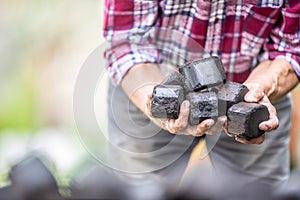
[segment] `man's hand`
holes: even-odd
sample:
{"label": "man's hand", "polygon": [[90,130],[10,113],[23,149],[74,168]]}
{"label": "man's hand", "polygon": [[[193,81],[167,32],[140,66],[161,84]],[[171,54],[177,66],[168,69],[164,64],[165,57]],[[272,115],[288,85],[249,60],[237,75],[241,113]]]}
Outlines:
{"label": "man's hand", "polygon": [[[253,71],[245,82],[244,84],[248,87],[249,91],[246,95],[244,100],[247,102],[256,102],[264,105],[268,108],[270,115],[269,120],[263,122],[259,124],[259,129],[263,130],[267,132],[274,130],[279,126],[279,120],[278,120],[275,107],[271,103],[271,101],[274,102],[281,98],[296,86],[298,82],[298,79],[293,69],[289,63],[285,59],[279,58],[272,61],[265,61],[259,64]],[[242,143],[247,144],[262,144],[265,138],[265,134],[259,137],[249,140],[240,137],[236,137],[236,140]]]}
{"label": "man's hand", "polygon": [[[256,87],[260,87],[257,92],[262,92],[268,97],[271,102],[275,102],[284,96],[294,88],[299,82],[299,80],[294,70],[289,62],[282,58],[278,58],[271,61],[270,60],[261,62],[251,73],[247,79],[244,84],[247,86],[252,85],[258,84]],[[261,96],[260,94],[257,95]]]}
{"label": "man's hand", "polygon": [[190,105],[189,101],[185,100],[181,105],[180,112],[178,119],[167,119],[153,118],[151,115],[151,100],[152,96],[150,93],[148,96],[146,109],[145,110],[146,115],[157,125],[163,129],[168,131],[173,134],[184,135],[202,136],[204,134],[209,134],[211,135],[223,129],[226,119],[226,117],[219,117],[217,122],[215,123],[213,119],[207,119],[203,121],[198,125],[191,126],[188,123],[190,109]]}
{"label": "man's hand", "polygon": [[[258,103],[264,105],[268,108],[269,114],[270,112],[269,120],[260,123],[259,125],[259,129],[260,129],[267,132],[274,130],[279,126],[279,122],[277,116],[276,110],[274,106],[271,103],[269,99],[263,90],[263,86],[258,83],[245,83],[249,90],[244,99],[247,102],[253,102]],[[243,138],[237,136],[235,139],[240,142],[246,144],[262,144],[265,138],[265,134],[264,134],[258,138],[254,138],[250,140]]]}

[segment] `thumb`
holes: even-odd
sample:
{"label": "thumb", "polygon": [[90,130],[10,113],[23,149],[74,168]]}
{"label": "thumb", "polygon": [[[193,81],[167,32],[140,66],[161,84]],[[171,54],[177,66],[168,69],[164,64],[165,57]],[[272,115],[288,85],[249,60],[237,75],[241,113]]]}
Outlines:
{"label": "thumb", "polygon": [[244,99],[246,102],[259,102],[265,95],[263,88],[258,84],[251,84],[249,85],[245,85],[248,87],[249,91],[245,96]]}

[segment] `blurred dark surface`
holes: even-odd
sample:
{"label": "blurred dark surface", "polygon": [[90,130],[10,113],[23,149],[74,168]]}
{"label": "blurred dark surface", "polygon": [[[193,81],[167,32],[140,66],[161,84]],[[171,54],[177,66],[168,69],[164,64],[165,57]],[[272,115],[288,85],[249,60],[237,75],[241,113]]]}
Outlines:
{"label": "blurred dark surface", "polygon": [[49,170],[41,160],[37,157],[32,157],[30,156],[12,167],[10,171],[9,176],[11,183],[11,185],[4,188],[0,189],[0,199],[30,200],[53,199],[62,199],[62,198],[58,191],[58,186],[53,176]]}
{"label": "blurred dark surface", "polygon": [[84,172],[81,176],[75,177],[70,187],[71,195],[63,197],[60,193],[56,180],[42,160],[37,157],[30,156],[17,164],[10,169],[10,176],[11,184],[0,189],[0,199],[26,200],[45,199],[126,199],[130,200],[151,199],[159,200],[162,199],[173,200],[182,199],[186,200],[193,199],[208,199],[215,200],[219,199],[232,200],[230,199],[257,200],[270,199],[281,200],[300,199],[300,172],[293,172],[288,182],[284,185],[279,187],[275,187],[258,183],[253,183],[245,185],[240,182],[239,179],[223,179],[214,175],[209,169],[202,167],[196,167],[185,176],[181,183],[178,183],[179,189],[174,189],[162,184],[159,179],[159,177],[146,179],[140,178],[136,175],[134,176],[122,173],[117,173],[100,165],[95,165],[88,173]]}

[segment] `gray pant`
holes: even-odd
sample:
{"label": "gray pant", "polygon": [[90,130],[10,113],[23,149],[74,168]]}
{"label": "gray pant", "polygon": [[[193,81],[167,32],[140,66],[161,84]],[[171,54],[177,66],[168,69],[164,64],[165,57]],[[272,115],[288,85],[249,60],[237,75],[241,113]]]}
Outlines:
{"label": "gray pant", "polygon": [[207,147],[210,151],[209,155],[217,176],[232,179],[232,177],[236,177],[241,183],[245,184],[255,182],[274,186],[278,186],[286,182],[289,176],[289,132],[291,124],[291,105],[290,94],[277,101],[274,105],[276,109],[280,124],[278,129],[265,134],[266,135],[264,143],[259,145],[255,144],[251,145],[245,145],[237,142],[232,138],[229,137],[222,133],[218,139],[216,136],[207,136],[206,139]]}
{"label": "gray pant", "polygon": [[[158,128],[136,107],[129,100],[120,87],[115,87],[110,84],[109,88],[108,103],[108,123],[109,139],[110,143],[109,148],[109,164],[111,167],[127,174],[135,174],[136,176],[145,177],[153,176],[171,183],[178,183],[183,173],[188,161],[192,150],[200,139],[189,136],[175,136]],[[289,137],[291,105],[289,97],[285,97],[275,104],[280,122],[280,126],[277,130],[266,134],[266,141],[261,145],[246,145],[238,143],[223,133],[206,137],[207,145],[210,152],[209,155],[217,174],[229,174],[246,182],[259,181],[265,182],[269,184],[280,184],[288,178],[289,168],[289,153],[288,149]]]}
{"label": "gray pant", "polygon": [[194,146],[199,142],[199,138],[195,138],[191,136],[173,135],[159,128],[155,125],[135,106],[131,102],[121,88],[110,85],[109,87],[108,104],[108,120],[109,154],[109,166],[118,171],[123,172],[131,177],[138,177],[147,178],[151,177],[160,181],[165,181],[176,184],[178,183],[188,162],[189,158]]}

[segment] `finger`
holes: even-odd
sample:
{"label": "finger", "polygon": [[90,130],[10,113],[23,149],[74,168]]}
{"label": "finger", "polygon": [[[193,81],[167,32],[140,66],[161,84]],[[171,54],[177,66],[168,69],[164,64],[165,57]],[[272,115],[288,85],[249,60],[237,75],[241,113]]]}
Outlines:
{"label": "finger", "polygon": [[175,120],[175,124],[174,124],[178,129],[182,129],[186,127],[188,124],[189,115],[190,111],[190,105],[189,101],[185,100],[181,105],[180,112],[178,119]]}
{"label": "finger", "polygon": [[227,119],[227,117],[225,116],[221,116],[220,118],[219,116],[217,122],[212,125],[205,133],[211,135],[215,133],[219,132],[224,129],[224,124],[226,123]]}
{"label": "finger", "polygon": [[175,126],[174,127],[175,121],[174,119],[163,119],[161,120],[162,124],[161,127],[165,130],[166,130],[172,134],[180,134],[182,133],[179,133],[179,129]]}
{"label": "finger", "polygon": [[179,132],[180,128],[179,127],[175,125],[175,120],[174,119],[170,119],[168,120],[167,129],[168,131],[173,134],[177,134]]}
{"label": "finger", "polygon": [[226,120],[223,127],[223,131],[230,137],[234,137],[234,135],[228,132],[228,130],[227,126],[228,128],[227,123],[227,118]]}
{"label": "finger", "polygon": [[247,102],[257,102],[262,99],[265,95],[263,88],[258,84],[252,84],[249,86],[247,86],[249,90],[249,92],[245,95],[244,100]]}
{"label": "finger", "polygon": [[229,133],[227,130],[223,131],[228,135],[226,136],[233,137],[234,137],[234,135]]}
{"label": "finger", "polygon": [[197,124],[196,132],[192,135],[197,136],[202,136],[206,131],[212,127],[214,123],[215,123],[213,119],[207,119],[203,121],[198,125]]}
{"label": "finger", "polygon": [[277,129],[279,125],[279,121],[276,115],[275,116],[270,114],[270,116],[269,120],[261,122],[259,125],[259,129],[265,131],[269,132],[270,131]]}
{"label": "finger", "polygon": [[265,134],[264,134],[259,137],[251,139],[242,138],[242,137],[235,136],[235,140],[241,143],[246,144],[261,144],[263,143],[265,138]]}
{"label": "finger", "polygon": [[175,120],[171,119],[169,120],[168,129],[171,133],[176,134],[182,134],[180,131],[181,130],[187,127],[188,123],[189,113],[189,105],[190,107],[189,101],[185,100],[181,105],[180,112],[178,119]]}
{"label": "finger", "polygon": [[265,96],[259,103],[266,106],[267,107],[270,114],[269,116],[269,120],[263,122],[259,124],[259,129],[266,131],[268,131],[275,130],[279,125],[279,120],[278,120],[276,108],[270,103],[269,99]]}
{"label": "finger", "polygon": [[169,123],[168,119],[161,119],[159,120],[160,124],[160,127],[164,129],[164,130],[168,130],[168,123]]}

